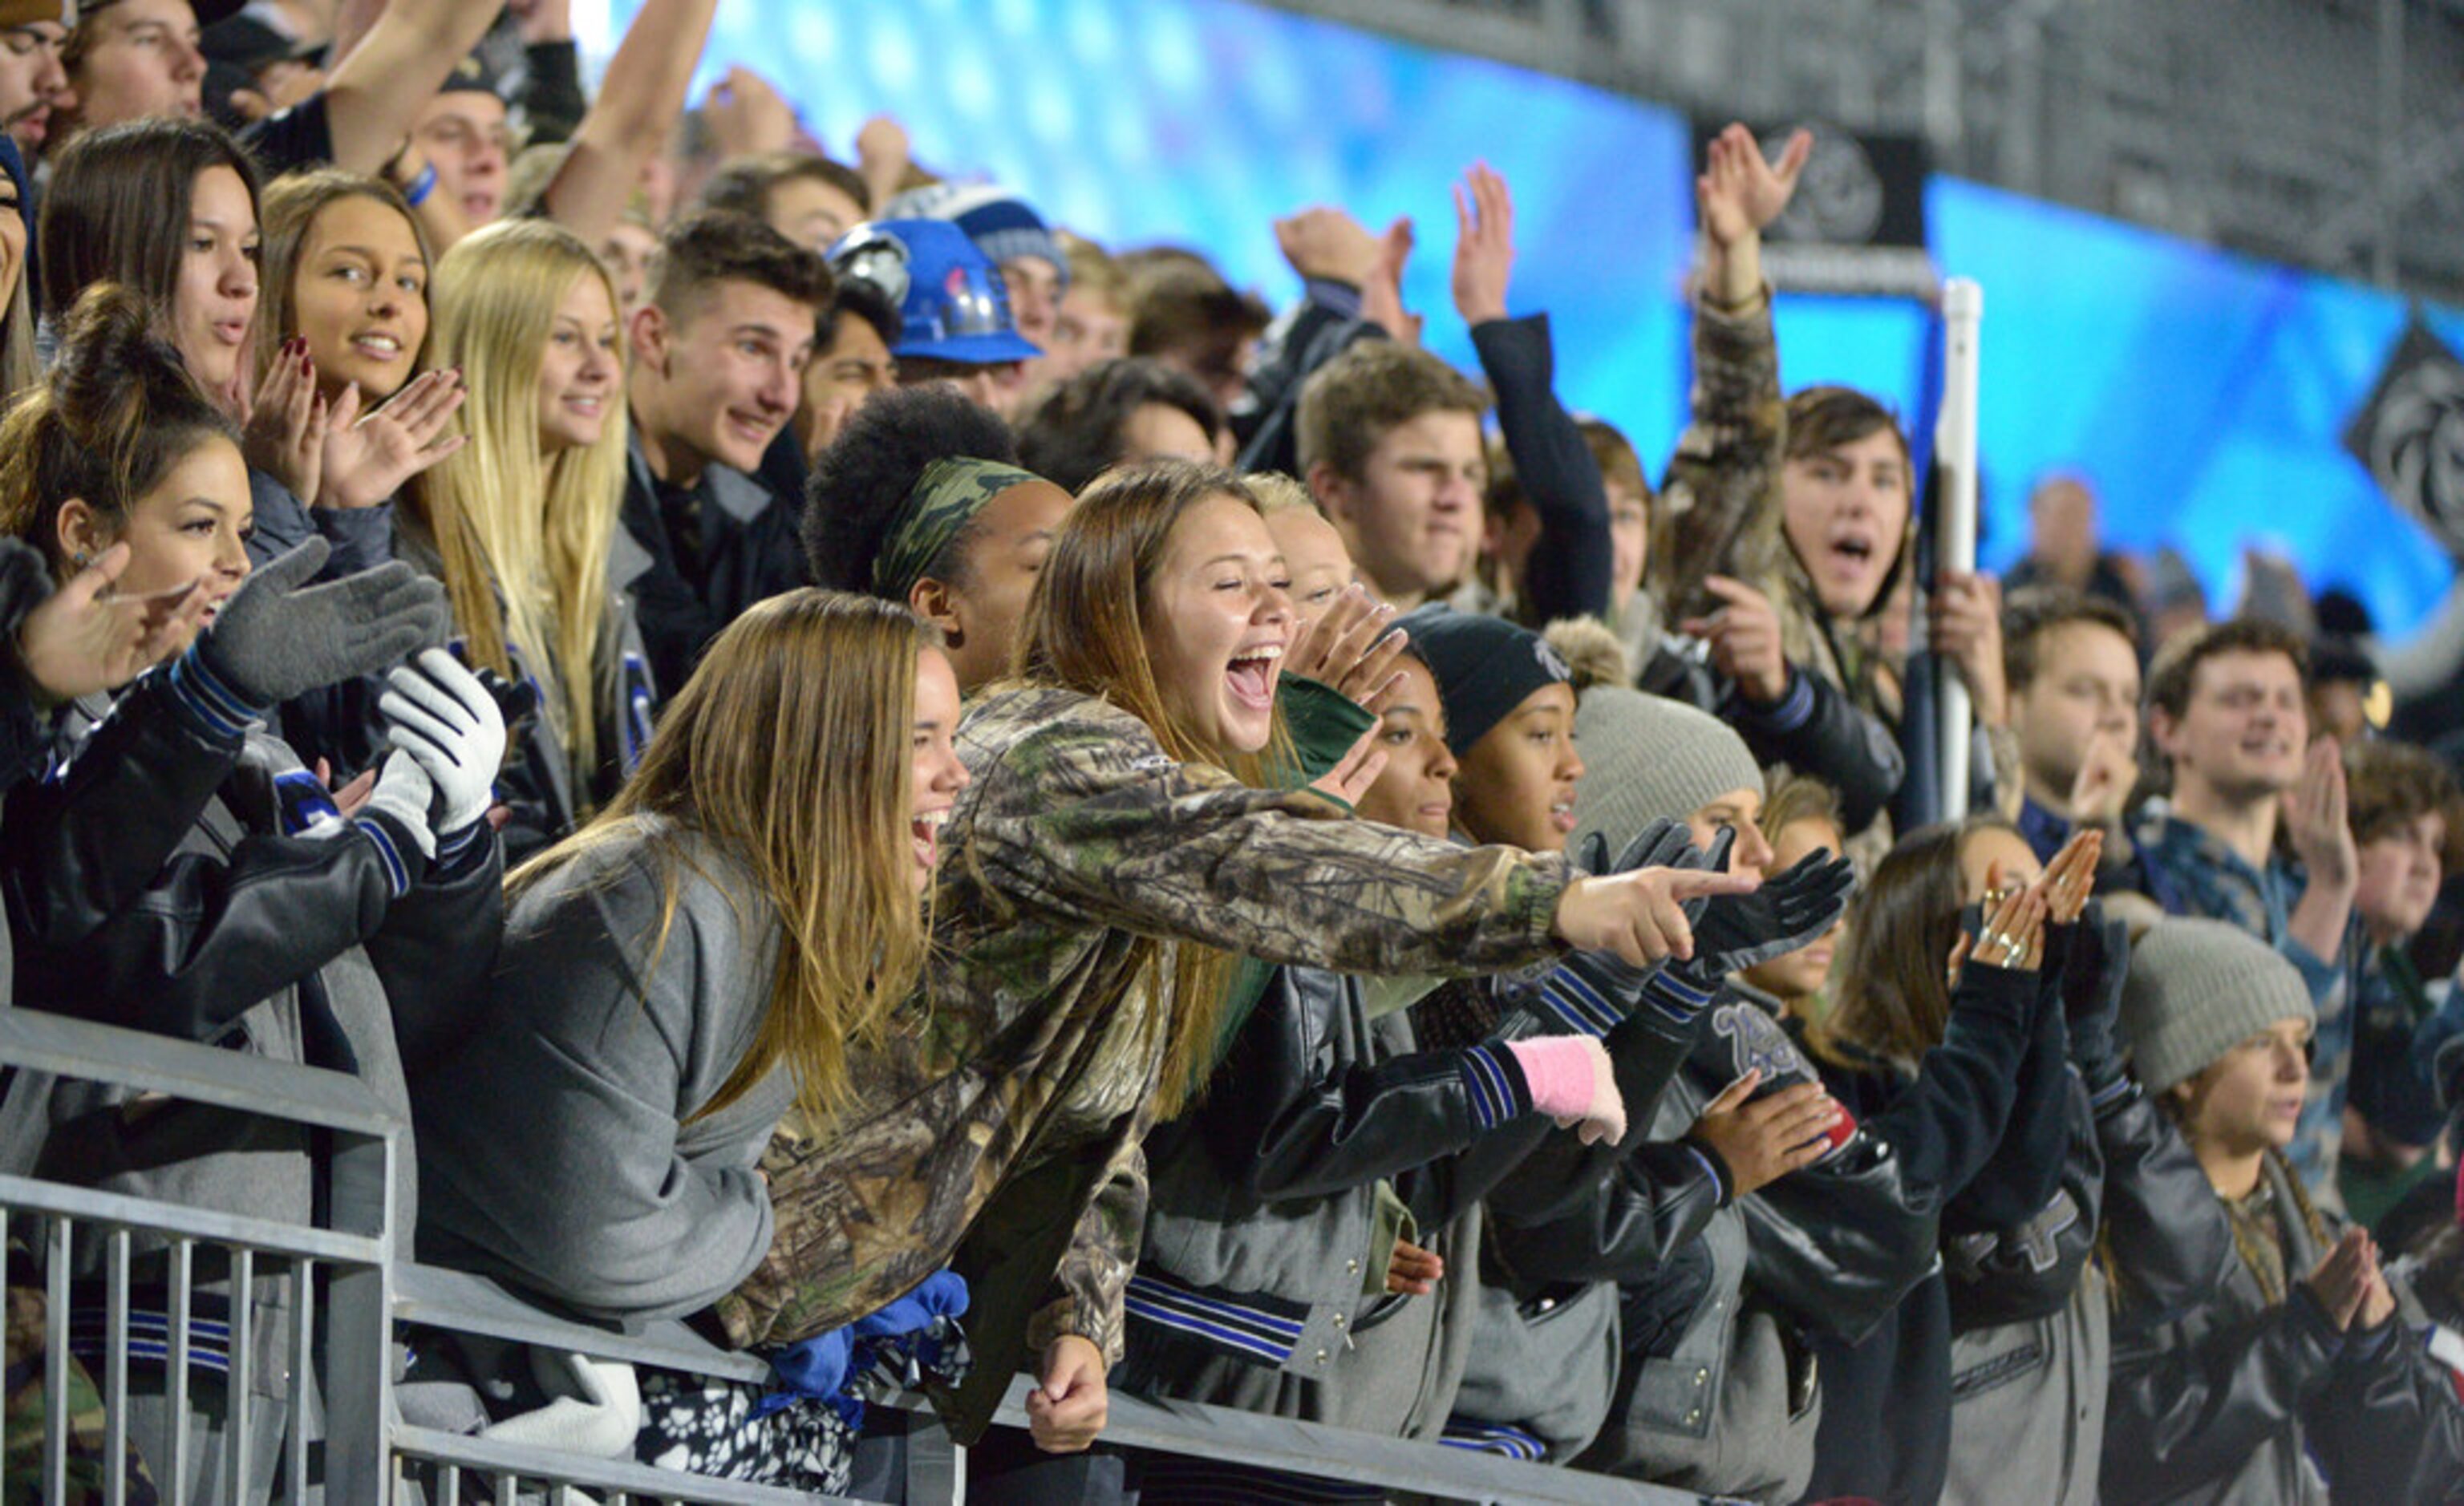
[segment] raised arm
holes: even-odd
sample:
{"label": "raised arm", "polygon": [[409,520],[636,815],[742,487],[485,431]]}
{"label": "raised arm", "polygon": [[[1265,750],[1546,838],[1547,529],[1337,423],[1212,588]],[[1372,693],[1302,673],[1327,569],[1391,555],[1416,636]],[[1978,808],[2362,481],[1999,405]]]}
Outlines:
{"label": "raised arm", "polygon": [[1696,294],[1695,367],[1689,422],[1679,442],[1657,511],[1649,567],[1651,587],[1668,617],[1699,615],[1719,605],[1702,595],[1702,578],[1716,571],[1761,582],[1776,568],[1780,544],[1775,509],[1771,500],[1780,460],[1784,419],[1770,303],[1759,258],[1759,232],[1786,207],[1812,145],[1804,132],[1793,139],[1777,167],[1766,162],[1749,131],[1733,124],[1714,142],[1697,190],[1702,234]]}
{"label": "raised arm", "polygon": [[1607,614],[1611,587],[1608,501],[1600,473],[1579,428],[1555,394],[1549,327],[1545,314],[1512,320],[1506,300],[1514,252],[1511,199],[1504,179],[1482,164],[1456,189],[1459,235],[1451,283],[1457,309],[1468,328],[1496,397],[1500,429],[1525,493],[1539,516],[1542,531],[1521,584],[1534,622]]}
{"label": "raised arm", "polygon": [[716,0],[645,0],[602,78],[598,98],[572,137],[572,150],[544,192],[544,205],[549,216],[591,245],[596,245],[615,227],[646,164],[660,151],[684,108],[691,77],[707,41]]}
{"label": "raised arm", "polygon": [[[324,94],[336,165],[351,171],[374,176],[398,153],[422,107],[434,96],[452,69],[477,43],[501,7],[494,0],[387,0],[329,76]],[[345,31],[359,19],[347,7],[341,24]]]}

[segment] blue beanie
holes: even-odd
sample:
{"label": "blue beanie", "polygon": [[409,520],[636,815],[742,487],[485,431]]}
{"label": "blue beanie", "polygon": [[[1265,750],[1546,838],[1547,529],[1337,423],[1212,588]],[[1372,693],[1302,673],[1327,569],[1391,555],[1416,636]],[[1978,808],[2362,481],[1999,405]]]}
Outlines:
{"label": "blue beanie", "polygon": [[882,213],[885,219],[929,218],[956,224],[994,264],[1032,256],[1054,267],[1062,291],[1067,292],[1070,273],[1069,263],[1044,218],[1023,199],[997,185],[942,183],[910,190],[895,196]]}

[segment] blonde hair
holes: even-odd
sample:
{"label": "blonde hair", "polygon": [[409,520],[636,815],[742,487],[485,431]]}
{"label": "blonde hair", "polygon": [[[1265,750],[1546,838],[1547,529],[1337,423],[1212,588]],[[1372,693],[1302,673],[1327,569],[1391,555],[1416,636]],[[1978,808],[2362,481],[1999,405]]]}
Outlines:
{"label": "blonde hair", "polygon": [[1243,475],[1242,479],[1247,490],[1253,494],[1260,513],[1268,516],[1287,512],[1305,512],[1323,517],[1324,510],[1303,483],[1282,472],[1256,472]]}
{"label": "blonde hair", "polygon": [[[1101,698],[1144,722],[1168,756],[1179,762],[1214,764],[1253,786],[1264,786],[1267,767],[1297,767],[1279,707],[1265,754],[1246,754],[1211,745],[1181,725],[1168,708],[1147,646],[1155,578],[1178,521],[1205,501],[1223,496],[1255,510],[1260,503],[1244,479],[1218,468],[1164,459],[1109,473],[1089,487],[1059,527],[1023,620],[1015,671],[1026,683],[1065,688]],[[1164,942],[1141,937],[1133,954],[1135,974],[1168,1025],[1163,1066],[1155,1093],[1157,1118],[1168,1121],[1196,1100],[1217,1059],[1218,1025],[1232,974],[1232,958],[1220,950],[1186,941],[1177,942],[1170,992],[1160,988]]]}
{"label": "blonde hair", "polygon": [[667,944],[689,859],[682,838],[697,835],[748,870],[781,935],[768,1006],[754,1044],[695,1119],[738,1101],[783,1062],[794,1075],[800,1107],[819,1125],[845,1109],[850,1096],[849,1055],[882,1044],[891,1016],[917,987],[928,944],[922,907],[911,889],[912,728],[919,654],[939,644],[937,632],[906,607],[866,596],[803,587],[756,604],[713,641],[700,666],[669,703],[638,769],[618,796],[583,828],[516,871],[507,887],[516,896],[569,863],[636,834],[640,816],[668,818],[653,853],[663,893],[647,975]]}
{"label": "blonde hair", "polygon": [[508,644],[553,688],[545,699],[583,786],[598,767],[598,708],[614,688],[599,684],[598,655],[608,600],[608,557],[622,501],[627,438],[623,380],[610,391],[604,430],[596,443],[548,458],[539,448],[538,382],[558,308],[578,278],[591,276],[606,291],[611,317],[621,306],[605,271],[589,246],[545,220],[512,220],[490,225],[455,244],[438,267],[429,339],[434,363],[460,366],[471,396],[460,414],[471,443],[414,481],[409,503],[435,538],[454,616],[475,661],[511,675]]}

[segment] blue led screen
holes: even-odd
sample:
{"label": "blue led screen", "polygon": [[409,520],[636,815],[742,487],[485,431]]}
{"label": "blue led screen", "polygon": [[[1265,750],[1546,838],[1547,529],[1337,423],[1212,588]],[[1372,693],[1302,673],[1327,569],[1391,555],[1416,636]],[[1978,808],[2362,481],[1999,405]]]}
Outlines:
{"label": "blue led screen", "polygon": [[[771,77],[835,153],[874,112],[896,114],[928,166],[1012,184],[1059,222],[1116,247],[1172,240],[1205,248],[1236,280],[1280,303],[1298,293],[1272,242],[1271,219],[1312,202],[1344,204],[1374,229],[1408,213],[1419,235],[1405,295],[1441,356],[1473,364],[1446,291],[1455,223],[1448,186],[1476,159],[1507,175],[1517,203],[1516,312],[1547,308],[1554,318],[1562,396],[1624,426],[1655,469],[1683,424],[1686,371],[1682,279],[1693,233],[1687,125],[1678,114],[1502,64],[1429,50],[1234,0],[727,0],[695,91],[738,63]],[[1936,178],[1926,193],[1931,250],[1945,274],[1976,277],[1986,293],[1982,401],[1986,562],[2004,565],[2025,547],[2027,488],[2057,467],[2084,472],[2104,494],[2106,534],[2122,548],[2180,547],[2220,605],[2231,600],[2245,541],[2290,552],[2315,586],[2349,585],[2391,631],[2412,625],[2437,601],[2455,573],[2443,552],[2382,498],[2339,438],[2403,325],[2400,299],[1955,180]],[[1903,302],[1785,296],[1778,314],[1784,381],[1854,382],[1926,427],[1928,315]],[[2431,310],[2432,326],[2464,347],[2464,312]],[[634,5],[614,0],[607,20],[620,27]]]}

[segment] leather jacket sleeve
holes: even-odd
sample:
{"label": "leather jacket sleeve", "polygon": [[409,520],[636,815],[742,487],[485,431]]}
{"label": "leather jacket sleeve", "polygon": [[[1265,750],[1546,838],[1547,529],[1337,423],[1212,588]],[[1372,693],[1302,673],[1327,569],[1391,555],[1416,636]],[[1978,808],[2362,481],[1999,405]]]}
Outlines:
{"label": "leather jacket sleeve", "polygon": [[110,916],[121,911],[155,879],[239,759],[243,739],[209,729],[180,712],[165,673],[157,671],[122,696],[56,775],[12,794],[7,812],[6,841],[0,844],[0,881],[6,884],[11,925],[20,937],[53,949],[77,946]]}
{"label": "leather jacket sleeve", "polygon": [[1721,690],[1718,712],[1740,732],[1758,762],[1815,771],[1838,792],[1845,830],[1859,831],[1885,809],[1905,779],[1905,759],[1893,730],[1879,718],[1859,709],[1841,688],[1824,677],[1791,665],[1789,688],[1779,702],[1766,707],[1748,700],[1732,681],[1715,676]]}
{"label": "leather jacket sleeve", "polygon": [[1534,1225],[1494,1216],[1487,1226],[1491,1253],[1512,1273],[1517,1286],[1571,1281],[1613,1280],[1631,1284],[1650,1281],[1675,1252],[1703,1233],[1725,1200],[1725,1183],[1705,1153],[1680,1140],[1644,1144],[1616,1168],[1615,1173],[1567,1213]]}
{"label": "leather jacket sleeve", "polygon": [[1345,980],[1314,970],[1279,969],[1243,1031],[1200,1115],[1200,1130],[1218,1163],[1254,1196],[1266,1200],[1329,1196],[1449,1157],[1490,1136],[1508,1136],[1518,1152],[1487,1174],[1504,1175],[1549,1127],[1547,1120],[1527,1114],[1485,1130],[1476,1121],[1472,1091],[1457,1051],[1422,1051],[1363,1064],[1338,1065],[1331,1024]]}
{"label": "leather jacket sleeve", "polygon": [[25,619],[50,596],[52,588],[48,564],[36,550],[17,539],[0,539],[0,795],[33,773],[45,742],[45,718],[38,713],[38,693],[16,652],[17,633]]}
{"label": "leather jacket sleeve", "polygon": [[406,1076],[413,1077],[468,1036],[473,1015],[489,1006],[491,983],[505,925],[503,847],[492,834],[484,834],[475,850],[459,862],[440,862],[422,883],[394,902],[364,949],[386,993]]}
{"label": "leather jacket sleeve", "polygon": [[2464,1481],[2464,1407],[2443,1370],[2426,1353],[2403,1308],[2378,1332],[2348,1336],[2335,1368],[2335,1383],[2307,1415],[2338,1499],[2364,1501],[2453,1501],[2458,1481]]}
{"label": "leather jacket sleeve", "polygon": [[2331,1382],[2342,1337],[2306,1287],[2297,1282],[2287,1302],[2210,1326],[2177,1323],[2145,1330],[2116,1324],[2101,1478],[2108,1501],[2166,1500],[2205,1481],[2231,1475],[2251,1453],[2284,1431],[2286,1425]]}
{"label": "leather jacket sleeve", "polygon": [[[1579,1211],[1598,1194],[1621,1165],[1646,1145],[1659,1102],[1693,1048],[1699,1020],[1683,1027],[1673,1026],[1652,1009],[1636,1009],[1602,1037],[1627,1114],[1628,1135],[1617,1145],[1584,1146],[1573,1133],[1551,1134],[1515,1170],[1515,1175],[1489,1193],[1488,1202],[1494,1222],[1541,1224]],[[1509,1036],[1546,1033],[1539,1014],[1520,1009],[1509,1015],[1501,1031]]]}
{"label": "leather jacket sleeve", "polygon": [[2235,1256],[2229,1220],[2205,1173],[2177,1129],[2133,1080],[2121,1098],[2100,1110],[2094,1126],[2104,1164],[2102,1212],[2121,1297],[2149,1324],[2165,1322],[2213,1301]]}
{"label": "leather jacket sleeve", "polygon": [[17,793],[8,813],[7,871],[18,1002],[184,1038],[208,1039],[256,1002],[371,935],[383,922],[397,888],[424,879],[428,864],[411,837],[384,815],[362,815],[359,823],[378,829],[308,837],[249,835],[222,854],[175,853],[237,759],[238,740],[205,736],[162,701],[167,692],[159,675],[118,706],[61,777]]}
{"label": "leather jacket sleeve", "polygon": [[[1772,1300],[1808,1326],[1854,1343],[1870,1332],[1934,1266],[1946,1197],[1971,1179],[2000,1137],[2028,1038],[2037,990],[2032,973],[1971,965],[1963,971],[1943,1042],[1924,1057],[1917,1078],[1864,1122],[1856,1140],[1826,1160],[1764,1187],[1743,1203],[1750,1233],[1749,1276]],[[1824,1072],[1836,1098],[1847,1090],[1838,1072]],[[1733,1078],[1735,1063],[1720,1064]]]}

